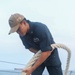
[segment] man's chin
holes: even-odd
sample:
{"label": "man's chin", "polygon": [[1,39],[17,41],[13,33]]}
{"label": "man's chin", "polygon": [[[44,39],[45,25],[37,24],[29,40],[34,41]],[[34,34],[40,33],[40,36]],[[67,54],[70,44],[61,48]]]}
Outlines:
{"label": "man's chin", "polygon": [[20,34],[21,37],[22,35],[22,37],[26,35],[27,34]]}

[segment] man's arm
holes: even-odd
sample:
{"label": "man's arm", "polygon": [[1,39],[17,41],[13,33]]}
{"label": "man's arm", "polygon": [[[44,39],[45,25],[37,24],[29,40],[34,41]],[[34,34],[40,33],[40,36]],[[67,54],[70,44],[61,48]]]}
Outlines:
{"label": "man's arm", "polygon": [[29,52],[30,51],[34,53],[37,53],[39,51],[33,48],[29,48]]}
{"label": "man's arm", "polygon": [[37,68],[50,56],[52,52],[53,51],[45,51],[47,52],[42,52],[41,55],[34,65],[30,68],[25,69],[25,70],[22,71],[27,73],[25,74],[28,75],[29,75]]}
{"label": "man's arm", "polygon": [[33,71],[43,63],[51,54],[53,52],[49,50],[45,52],[42,52],[41,56],[39,58],[36,63],[32,66],[32,69]]}

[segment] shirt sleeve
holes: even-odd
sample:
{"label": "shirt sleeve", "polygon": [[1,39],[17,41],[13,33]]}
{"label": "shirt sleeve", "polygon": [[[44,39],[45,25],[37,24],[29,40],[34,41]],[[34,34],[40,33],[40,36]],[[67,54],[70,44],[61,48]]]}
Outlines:
{"label": "shirt sleeve", "polygon": [[54,43],[53,38],[49,30],[46,25],[40,25],[40,26],[36,28],[36,36],[37,34],[40,40],[40,48],[42,52],[49,51],[47,50],[52,50],[51,44]]}
{"label": "shirt sleeve", "polygon": [[52,48],[51,45],[48,39],[42,39],[42,41],[40,43],[40,48],[42,52],[44,52],[50,50],[51,52]]}

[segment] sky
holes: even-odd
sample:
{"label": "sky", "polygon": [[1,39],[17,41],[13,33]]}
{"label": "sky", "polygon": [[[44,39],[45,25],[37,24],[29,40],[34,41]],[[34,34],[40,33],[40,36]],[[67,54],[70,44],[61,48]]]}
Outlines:
{"label": "sky", "polygon": [[[7,1],[3,0],[0,0],[0,69],[8,69],[6,70],[10,69],[19,68],[24,68],[24,67],[31,58],[33,55],[34,54],[28,51],[30,50],[25,49],[25,48],[22,43],[17,33],[14,33],[10,35],[8,35],[10,28],[8,22],[9,17],[13,14],[15,13],[19,13],[23,15],[28,19],[32,21],[42,22],[43,23],[47,25],[50,31],[51,32],[56,43],[60,43],[64,44],[71,49],[71,56],[72,54],[71,59],[70,66],[69,70],[75,70],[75,50],[74,52],[75,48],[74,44],[75,42],[75,32],[74,34],[75,30],[75,0],[5,0]],[[62,63],[62,66],[63,70],[65,69],[67,58],[67,53],[66,51],[62,49],[58,49],[60,58]],[[14,64],[4,63],[3,61],[11,62],[16,63],[21,63],[19,64]]]}

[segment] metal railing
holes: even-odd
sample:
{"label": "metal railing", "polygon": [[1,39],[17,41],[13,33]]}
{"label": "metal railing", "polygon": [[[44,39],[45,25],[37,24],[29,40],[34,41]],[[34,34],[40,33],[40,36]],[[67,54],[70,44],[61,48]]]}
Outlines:
{"label": "metal railing", "polygon": [[[17,70],[0,70],[0,75],[21,75],[21,71]],[[75,75],[75,71],[70,71],[69,70],[68,75]],[[43,75],[48,75],[48,73],[44,72]],[[64,75],[64,71],[63,70],[63,75]]]}

